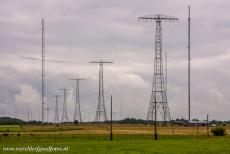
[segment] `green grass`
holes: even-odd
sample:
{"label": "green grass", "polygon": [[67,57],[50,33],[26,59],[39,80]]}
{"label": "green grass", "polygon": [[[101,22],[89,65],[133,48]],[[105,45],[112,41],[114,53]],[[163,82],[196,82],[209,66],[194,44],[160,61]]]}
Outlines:
{"label": "green grass", "polygon": [[56,147],[68,147],[68,152],[38,152],[41,153],[53,153],[57,154],[62,153],[75,154],[146,154],[198,154],[230,154],[230,137],[212,137],[208,138],[204,136],[197,137],[191,136],[160,136],[158,141],[152,140],[152,136],[148,135],[115,135],[113,141],[109,141],[108,136],[102,135],[51,135],[38,135],[34,136],[26,135],[21,135],[20,137],[15,135],[11,135],[6,137],[1,136],[0,141],[0,154],[20,154],[24,153],[29,154],[35,152],[3,152],[2,149],[4,147],[24,147],[29,146],[38,147],[36,146],[45,147],[51,146]]}
{"label": "green grass", "polygon": [[0,125],[0,132],[4,132],[8,131],[12,132],[19,131],[21,130],[20,125]]}

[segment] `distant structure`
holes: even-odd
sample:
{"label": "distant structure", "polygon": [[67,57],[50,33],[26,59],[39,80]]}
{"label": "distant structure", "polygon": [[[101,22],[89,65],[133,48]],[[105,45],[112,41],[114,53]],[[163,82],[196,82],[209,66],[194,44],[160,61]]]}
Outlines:
{"label": "distant structure", "polygon": [[120,110],[120,120],[123,120],[123,105],[121,103]]}
{"label": "distant structure", "polygon": [[191,45],[190,47],[191,42],[190,29],[191,22],[190,13],[190,4],[188,7],[188,119],[190,122],[191,118],[191,104],[190,89],[191,91],[190,87],[191,83],[190,85],[191,80],[190,75],[191,74],[190,69],[190,60],[191,62],[190,53]]}
{"label": "distant structure", "polygon": [[40,109],[38,112],[39,117],[38,115],[38,121],[40,122],[41,121],[40,116],[41,118]]}
{"label": "distant structure", "polygon": [[162,48],[162,29],[161,25],[162,21],[169,21],[173,22],[174,21],[178,21],[179,19],[172,17],[160,15],[150,15],[152,16],[139,17],[138,20],[147,22],[149,21],[153,22],[152,21],[156,22],[155,46],[155,53],[154,66],[154,70],[153,81],[152,90],[149,107],[147,117],[147,121],[151,121],[153,120],[157,121],[157,117],[158,113],[161,116],[161,120],[165,122],[171,120],[167,99],[166,89],[163,72],[164,66],[163,68]]}
{"label": "distant structure", "polygon": [[48,124],[49,120],[49,112],[50,108],[48,107],[46,108],[47,112],[47,120],[46,120]]}
{"label": "distant structure", "polygon": [[55,106],[55,112],[54,119],[54,123],[59,123],[60,122],[59,117],[59,112],[58,103],[58,99],[59,95],[56,95],[52,97],[55,97],[56,101]]}
{"label": "distant structure", "polygon": [[80,104],[80,96],[79,92],[80,94],[79,85],[79,81],[82,80],[86,80],[82,78],[77,78],[75,79],[69,79],[72,80],[76,81],[76,102],[75,106],[74,115],[73,121],[77,120],[81,123],[82,122],[82,118]]}
{"label": "distant structure", "polygon": [[64,89],[58,89],[61,90],[64,92],[64,100],[63,105],[62,118],[61,122],[68,122],[68,116],[67,112],[66,99],[66,92],[71,89],[62,88]]}
{"label": "distant structure", "polygon": [[99,72],[99,87],[98,100],[97,109],[96,113],[95,122],[101,122],[109,120],[107,118],[107,117],[105,105],[104,95],[104,91],[103,74],[103,64],[112,64],[113,62],[108,61],[104,61],[100,60],[102,61],[92,61],[88,63],[95,63],[100,65]]}
{"label": "distant structure", "polygon": [[1,107],[1,117],[4,117],[5,116],[4,109],[4,104],[0,103],[2,104]]}
{"label": "distant structure", "polygon": [[29,123],[30,119],[30,114],[29,103],[27,103],[27,120]]}
{"label": "distant structure", "polygon": [[119,112],[113,111],[115,112],[111,112],[113,113],[113,118],[115,124],[116,122],[116,114]]}
{"label": "distant structure", "polygon": [[44,19],[42,19],[42,122],[44,122],[45,118],[44,120],[45,116],[44,118],[45,115],[44,110],[45,99],[44,101],[45,93],[45,30],[44,23]]}

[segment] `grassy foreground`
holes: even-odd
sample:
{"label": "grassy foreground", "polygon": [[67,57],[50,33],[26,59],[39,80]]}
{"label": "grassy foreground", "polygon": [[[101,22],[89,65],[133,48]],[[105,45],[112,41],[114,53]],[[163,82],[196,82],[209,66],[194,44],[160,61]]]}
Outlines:
{"label": "grassy foreground", "polygon": [[[16,125],[0,125],[0,154],[29,154],[36,153],[47,154],[45,153],[54,154],[146,154],[200,154],[230,154],[230,136],[228,135],[224,137],[212,137],[214,136],[207,137],[207,131],[206,127],[199,127],[199,130],[195,127],[187,127],[175,126],[173,135],[171,126],[159,127],[158,126],[159,140],[157,141],[152,140],[153,126],[149,125],[121,125],[117,124],[113,126],[114,140],[110,142],[108,137],[109,131],[109,126],[104,124],[82,124],[78,125],[24,125],[20,126]],[[229,135],[230,132],[230,127],[225,127]]]}
{"label": "grassy foreground", "polygon": [[[57,154],[61,153],[70,154],[131,154],[145,154],[143,153],[151,154],[149,153],[158,154],[222,154],[230,154],[230,137],[212,137],[208,138],[204,136],[197,137],[191,136],[160,136],[159,141],[153,141],[152,136],[148,135],[115,135],[113,141],[109,141],[108,136],[104,135],[85,135],[87,134],[79,135],[43,135],[45,134],[33,136],[27,135],[16,136],[18,135],[1,136],[0,141],[0,154],[19,154],[42,153],[40,154],[47,153],[51,154],[53,153]],[[65,150],[61,151],[43,151],[39,152],[33,151],[5,151],[2,149],[7,147],[13,147],[11,148],[20,147],[30,147],[37,148],[35,147],[48,148],[50,147],[55,148],[61,148]]]}

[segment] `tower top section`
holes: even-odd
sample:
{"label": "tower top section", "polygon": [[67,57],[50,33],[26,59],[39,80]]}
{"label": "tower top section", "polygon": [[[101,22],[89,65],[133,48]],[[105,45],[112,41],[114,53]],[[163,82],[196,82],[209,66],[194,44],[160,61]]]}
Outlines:
{"label": "tower top section", "polygon": [[107,63],[108,64],[112,64],[114,62],[108,61],[99,60],[97,61],[91,61],[88,63],[97,63],[102,64]]}
{"label": "tower top section", "polygon": [[158,14],[159,15],[150,15],[139,17],[138,18],[139,21],[143,21],[147,22],[151,21],[149,22],[154,21],[159,22],[163,21],[167,21],[172,22],[179,21],[179,19],[175,17],[162,15]]}

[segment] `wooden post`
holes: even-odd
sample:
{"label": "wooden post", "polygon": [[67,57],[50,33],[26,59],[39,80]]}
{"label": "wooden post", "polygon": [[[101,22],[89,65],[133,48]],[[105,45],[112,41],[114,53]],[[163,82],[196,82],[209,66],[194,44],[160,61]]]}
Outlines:
{"label": "wooden post", "polygon": [[209,115],[207,115],[207,135],[209,138]]}
{"label": "wooden post", "polygon": [[174,123],[173,118],[171,122],[172,126],[172,135],[174,135]]}
{"label": "wooden post", "polygon": [[112,126],[112,119],[113,121],[112,116],[112,94],[111,97],[111,113],[110,126],[110,141],[114,140],[113,139]]}
{"label": "wooden post", "polygon": [[154,104],[155,110],[155,118],[154,131],[154,138],[156,141],[158,137],[157,134],[157,108],[156,110],[157,105],[156,102],[157,104],[156,100],[156,96],[155,95],[155,100]]}
{"label": "wooden post", "polygon": [[199,130],[198,123],[199,121],[197,117],[197,125],[196,123],[197,129],[197,137],[199,134]]}

